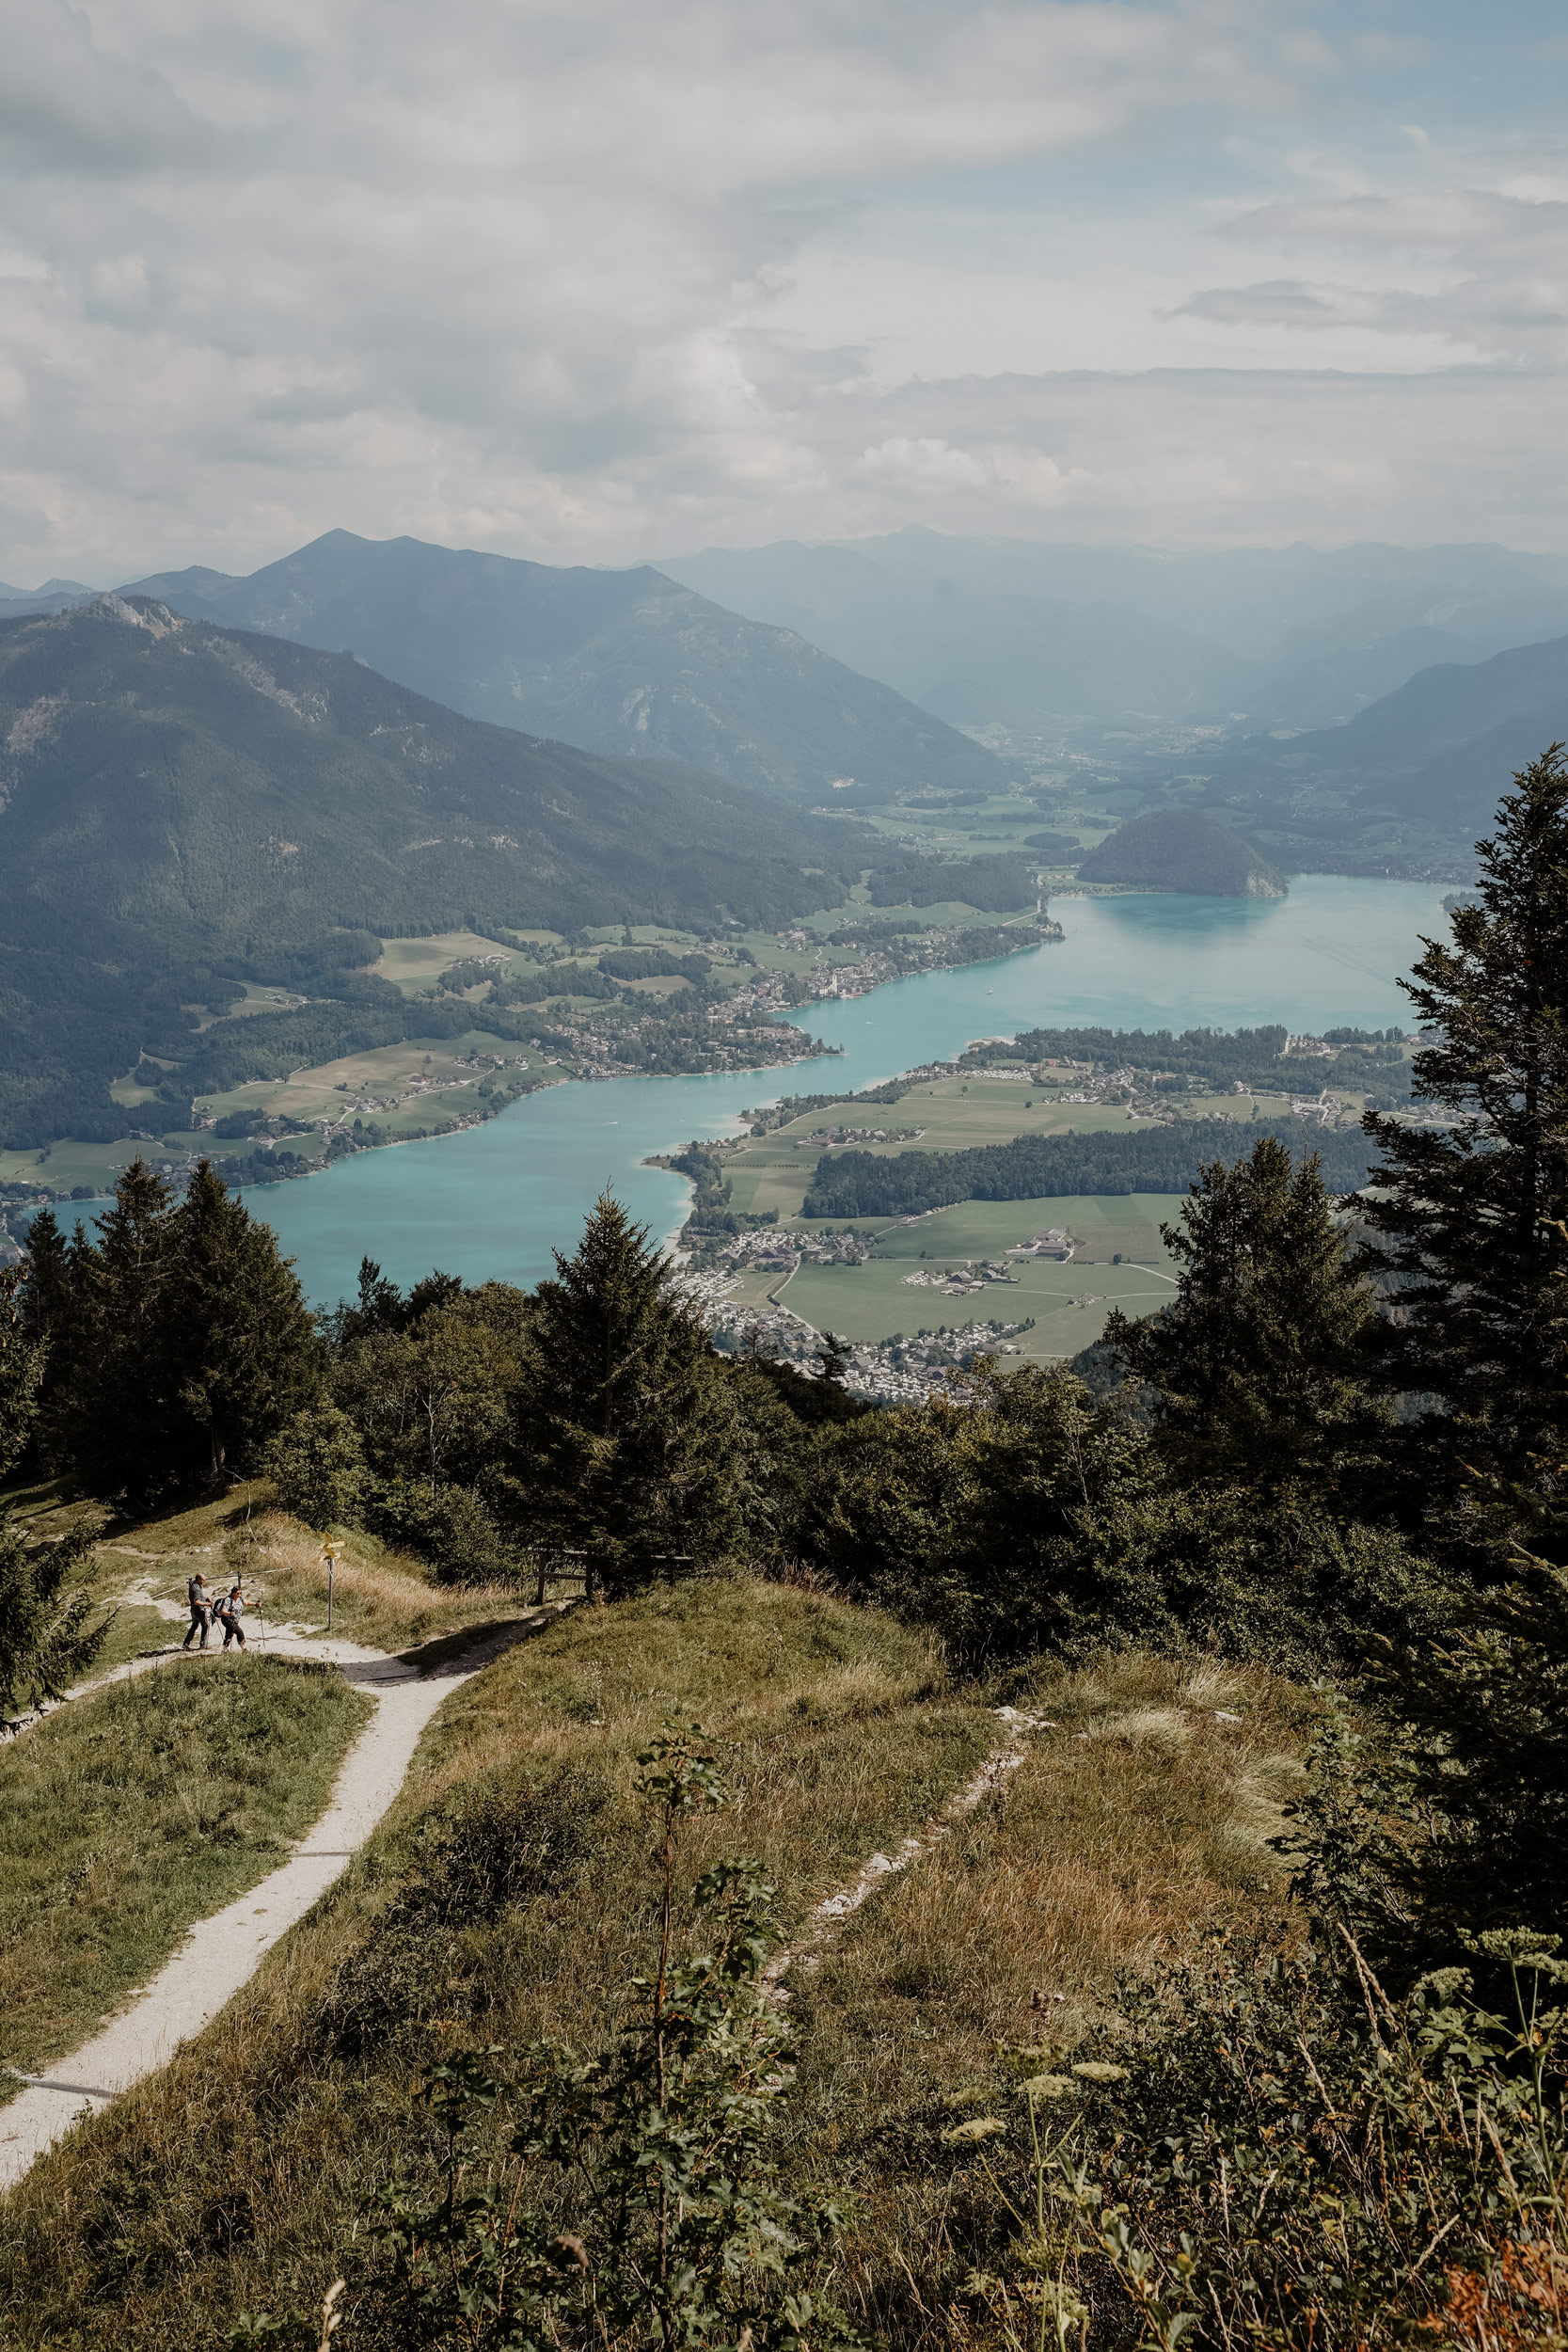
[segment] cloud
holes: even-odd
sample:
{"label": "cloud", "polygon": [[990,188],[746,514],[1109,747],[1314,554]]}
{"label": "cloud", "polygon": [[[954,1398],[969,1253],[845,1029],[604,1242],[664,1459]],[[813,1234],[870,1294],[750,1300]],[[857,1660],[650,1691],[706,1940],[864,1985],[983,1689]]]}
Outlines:
{"label": "cloud", "polygon": [[975,492],[990,503],[999,497],[1024,511],[1054,512],[1071,504],[1102,502],[1116,492],[1110,480],[1077,468],[1063,469],[1041,448],[1012,444],[986,444],[973,450],[956,448],[941,437],[895,435],[862,452],[849,469],[853,478],[879,487],[926,500]]}
{"label": "cloud", "polygon": [[[1342,136],[1353,76],[1391,66],[1326,48],[1303,0],[94,0],[90,16],[57,0],[0,0],[8,26],[0,124],[8,207],[0,275],[0,577],[121,576],[190,560],[245,569],[339,522],[378,537],[403,531],[557,560],[620,561],[700,540],[879,529],[919,518],[964,528],[1256,536],[1275,528],[1351,533],[1416,511],[1433,485],[1399,400],[1449,418],[1449,507],[1513,513],[1514,481],[1489,449],[1454,465],[1464,437],[1497,436],[1468,393],[1310,391],[1298,365],[1421,371],[1453,358],[1497,372],[1494,420],[1516,415],[1506,372],[1557,363],[1560,205],[1455,185],[1445,154],[1390,131],[1398,164]],[[1253,284],[1216,284],[1243,247]],[[1544,145],[1507,167],[1555,169]]]}
{"label": "cloud", "polygon": [[1568,202],[1557,199],[1527,200],[1497,191],[1449,184],[1396,195],[1361,196],[1326,202],[1282,203],[1258,208],[1227,224],[1227,237],[1378,257],[1380,262],[1414,256],[1419,274],[1438,281],[1425,286],[1359,286],[1291,278],[1197,292],[1175,314],[1227,324],[1289,326],[1311,331],[1351,326],[1391,336],[1436,338],[1481,358],[1568,360]]}
{"label": "cloud", "polygon": [[215,163],[222,152],[215,128],[193,114],[155,68],[115,56],[99,46],[87,16],[63,0],[11,0],[0,13],[5,65],[0,73],[0,157],[10,168],[58,174],[109,175]]}

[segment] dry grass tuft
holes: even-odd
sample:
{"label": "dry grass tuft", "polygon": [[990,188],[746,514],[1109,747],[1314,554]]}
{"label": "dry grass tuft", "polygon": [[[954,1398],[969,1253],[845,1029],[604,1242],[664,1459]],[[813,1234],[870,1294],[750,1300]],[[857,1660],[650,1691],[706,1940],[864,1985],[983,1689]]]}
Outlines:
{"label": "dry grass tuft", "polygon": [[[515,1586],[499,1583],[452,1586],[434,1584],[420,1563],[386,1549],[370,1537],[349,1536],[333,1575],[333,1626],[346,1637],[390,1652],[516,1611],[523,1597]],[[222,1549],[225,1572],[243,1573],[263,1617],[325,1626],[327,1597],[327,1575],[319,1536],[279,1511],[267,1508],[231,1530]]]}
{"label": "dry grass tuft", "polygon": [[1193,1727],[1189,1715],[1178,1707],[1158,1707],[1146,1704],[1113,1712],[1091,1724],[1087,1731],[1080,1736],[1088,1740],[1123,1740],[1135,1745],[1148,1743],[1175,1750],[1188,1745]]}
{"label": "dry grass tuft", "polygon": [[[846,2256],[849,2296],[871,2340],[924,2349],[954,2342],[954,2296],[966,2271],[984,2266],[996,2215],[951,2156],[933,2159],[931,2120],[942,2098],[996,2067],[998,2044],[1047,2048],[1053,2059],[1099,2051],[1118,1975],[1145,1967],[1189,1934],[1283,1900],[1283,1869],[1262,1841],[1273,1833],[1314,1711],[1296,1691],[1261,1670],[1227,1669],[1220,1684],[1175,1663],[1133,1655],[1078,1674],[1040,1675],[1031,1700],[1060,1726],[1033,1741],[1029,1760],[1002,1792],[908,1876],[873,1896],[798,2003],[806,2038],[799,2131],[801,2161],[858,2194],[862,2203]],[[1215,1723],[1216,1686],[1243,1722]]]}

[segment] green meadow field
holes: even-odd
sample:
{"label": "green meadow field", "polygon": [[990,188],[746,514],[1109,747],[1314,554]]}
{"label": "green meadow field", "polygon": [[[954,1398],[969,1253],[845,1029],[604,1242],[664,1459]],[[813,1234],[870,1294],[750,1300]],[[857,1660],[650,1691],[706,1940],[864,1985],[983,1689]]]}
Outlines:
{"label": "green meadow field", "polygon": [[[914,1220],[879,1227],[871,1258],[862,1265],[804,1265],[789,1276],[753,1270],[741,1275],[733,1297],[746,1307],[785,1307],[819,1330],[831,1329],[852,1342],[868,1343],[973,1321],[1034,1319],[1034,1327],[1010,1343],[1027,1361],[1069,1358],[1099,1338],[1113,1305],[1135,1314],[1151,1312],[1172,1291],[1175,1276],[1158,1228],[1178,1216],[1184,1195],[1062,1196],[1007,1202],[967,1201]],[[979,1293],[952,1297],[942,1285],[943,1277],[971,1263],[1000,1261],[1013,1246],[1053,1227],[1066,1230],[1078,1247],[1069,1262],[1031,1258],[1007,1260],[1014,1280],[987,1282]]]}

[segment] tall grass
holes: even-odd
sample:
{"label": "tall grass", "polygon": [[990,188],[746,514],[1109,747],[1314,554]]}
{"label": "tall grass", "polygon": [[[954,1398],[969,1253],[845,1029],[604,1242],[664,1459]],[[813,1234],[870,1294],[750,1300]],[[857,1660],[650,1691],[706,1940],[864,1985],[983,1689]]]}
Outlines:
{"label": "tall grass", "polygon": [[[1085,1672],[1040,1675],[1022,1697],[1056,1727],[1034,1735],[1027,1762],[1000,1792],[909,1876],[876,1894],[797,1996],[804,2062],[794,2123],[800,2167],[834,2176],[854,2201],[839,2293],[872,2341],[919,2348],[1006,2339],[959,2292],[1014,2228],[981,2169],[941,2137],[965,2116],[964,2087],[994,2077],[1005,2050],[1050,2050],[1036,2068],[1103,2054],[1109,1991],[1123,1969],[1148,1964],[1196,1929],[1215,1930],[1283,1904],[1283,1874],[1265,1843],[1299,1774],[1313,1708],[1295,1689],[1259,1669],[1223,1669],[1125,1655]],[[1115,2294],[1092,2331],[1097,2339],[1122,2315]]]}
{"label": "tall grass", "polygon": [[[10,2201],[0,2278],[22,2345],[216,2346],[242,2308],[311,2307],[346,2265],[343,2344],[378,2342],[352,2219],[368,2187],[431,2162],[428,2121],[413,2106],[426,2066],[462,2047],[557,2035],[587,2052],[606,2039],[656,1931],[657,1880],[630,1792],[635,1750],[664,1718],[701,1716],[717,1739],[735,1807],[690,1827],[683,1883],[721,1854],[752,1853],[778,1887],[786,1932],[820,1896],[928,1818],[1006,1736],[981,1692],[955,1691],[927,1642],[879,1614],[779,1586],[738,1582],[669,1589],[609,1609],[580,1610],[460,1690],[430,1730],[400,1804],[339,1889],[277,1951],[222,2023],[223,2069],[197,2048],[55,2152]],[[1297,1772],[1307,1705],[1269,1676],[1126,1659],[1006,1692],[1052,1718],[1022,1770],[914,1867],[879,1889],[820,1962],[790,1979],[803,2069],[790,2109],[787,2172],[850,2193],[851,2227],[833,2288],[875,2343],[924,2347],[985,2339],[986,2319],[958,2292],[1000,2226],[984,2194],[942,2140],[957,2095],[1009,2043],[1058,2042],[1092,2052],[1114,1976],[1204,1922],[1231,1919],[1281,1898],[1266,1838]]]}
{"label": "tall grass", "polygon": [[[333,1632],[372,1647],[394,1652],[500,1616],[516,1614],[533,1597],[510,1584],[436,1585],[416,1561],[387,1551],[372,1538],[349,1536],[332,1575]],[[288,1621],[324,1629],[327,1613],[328,1577],[320,1537],[278,1511],[268,1509],[243,1519],[229,1534],[221,1554],[224,1574],[242,1577],[263,1621]]]}

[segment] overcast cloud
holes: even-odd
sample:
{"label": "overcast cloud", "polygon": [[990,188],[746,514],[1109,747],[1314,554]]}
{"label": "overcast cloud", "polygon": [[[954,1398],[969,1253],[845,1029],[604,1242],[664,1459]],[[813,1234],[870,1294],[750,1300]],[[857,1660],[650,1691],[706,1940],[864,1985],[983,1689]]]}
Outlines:
{"label": "overcast cloud", "polygon": [[1566,70],[1556,11],[1501,0],[1482,24],[1448,2],[903,0],[0,0],[0,578],[27,586],[54,572],[104,580],[193,560],[244,571],[337,524],[560,561],[623,562],[705,544],[934,527],[1173,543],[1383,537],[1568,547],[1568,494],[1559,452],[1568,346],[1568,147],[1555,132]]}

